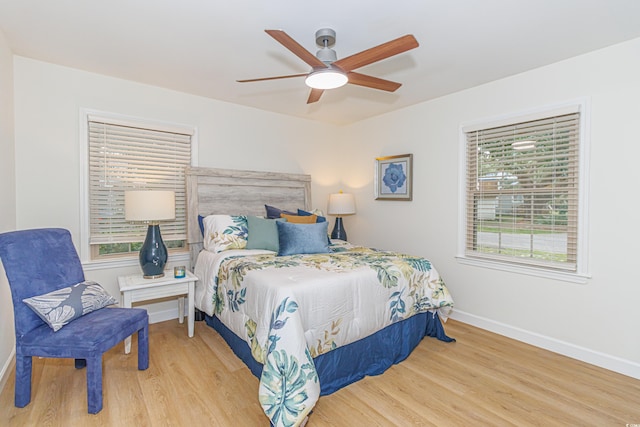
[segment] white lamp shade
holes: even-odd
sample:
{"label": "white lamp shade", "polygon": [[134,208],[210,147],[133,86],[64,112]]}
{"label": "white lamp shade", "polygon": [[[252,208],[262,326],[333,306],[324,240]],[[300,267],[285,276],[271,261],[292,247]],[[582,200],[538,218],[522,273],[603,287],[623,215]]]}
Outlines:
{"label": "white lamp shade", "polygon": [[175,191],[144,190],[140,191],[125,191],[125,220],[130,221],[165,221],[175,219]]}
{"label": "white lamp shade", "polygon": [[342,193],[330,194],[329,199],[328,214],[335,215],[348,215],[356,213],[354,196],[352,194]]}

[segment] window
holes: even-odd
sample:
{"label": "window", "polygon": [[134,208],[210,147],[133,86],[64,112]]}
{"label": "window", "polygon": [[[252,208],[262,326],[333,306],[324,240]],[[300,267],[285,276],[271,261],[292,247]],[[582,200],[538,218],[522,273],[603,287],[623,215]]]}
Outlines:
{"label": "window", "polygon": [[586,184],[581,150],[585,148],[581,141],[584,118],[580,104],[518,118],[463,127],[465,150],[465,212],[463,222],[464,258],[533,269],[564,273],[581,273],[583,258],[581,242],[585,236],[580,234],[583,202],[580,189]]}
{"label": "window", "polygon": [[186,199],[185,168],[191,164],[193,129],[144,122],[94,114],[86,114],[88,149],[88,178],[86,187],[88,192],[88,235],[91,259],[101,259],[138,252],[146,235],[147,225],[125,221],[124,214],[124,190],[174,190],[176,195],[176,219],[161,224],[163,239],[169,249],[186,248]]}

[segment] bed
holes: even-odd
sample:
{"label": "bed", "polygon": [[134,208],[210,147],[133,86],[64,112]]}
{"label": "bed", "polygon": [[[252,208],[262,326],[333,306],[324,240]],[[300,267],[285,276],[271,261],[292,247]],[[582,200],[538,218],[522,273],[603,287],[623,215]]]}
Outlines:
{"label": "bed", "polygon": [[[198,280],[194,305],[204,313],[207,324],[217,330],[234,351],[260,380],[258,398],[273,426],[297,426],[304,423],[318,399],[368,375],[379,375],[394,364],[404,360],[425,336],[433,336],[445,341],[451,341],[442,328],[453,306],[453,301],[438,271],[424,258],[366,248],[328,239],[326,219],[312,213],[310,190],[311,177],[307,175],[221,169],[187,168],[188,241]],[[265,213],[274,216],[272,210],[289,213],[288,221],[264,219]]]}

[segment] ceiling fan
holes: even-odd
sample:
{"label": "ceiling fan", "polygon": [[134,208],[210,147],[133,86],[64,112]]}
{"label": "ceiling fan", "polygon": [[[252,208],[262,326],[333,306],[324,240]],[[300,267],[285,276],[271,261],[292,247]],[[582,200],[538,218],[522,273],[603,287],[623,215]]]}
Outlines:
{"label": "ceiling fan", "polygon": [[310,72],[306,73],[242,80],[236,81],[243,83],[298,77],[306,77],[305,82],[311,89],[308,99],[307,104],[317,102],[325,90],[340,87],[347,83],[392,92],[400,87],[401,83],[391,81],[355,72],[354,70],[420,46],[413,35],[406,35],[401,37],[355,54],[338,60],[336,53],[331,47],[335,44],[336,34],[334,30],[326,28],[316,31],[316,42],[321,48],[315,56],[298,43],[282,30],[266,30],[264,31],[313,68]]}

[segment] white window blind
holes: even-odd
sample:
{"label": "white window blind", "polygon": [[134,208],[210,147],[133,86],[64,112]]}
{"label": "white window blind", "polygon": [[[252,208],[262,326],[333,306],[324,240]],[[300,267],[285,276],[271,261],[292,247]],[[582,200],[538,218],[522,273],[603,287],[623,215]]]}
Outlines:
{"label": "white window blind", "polygon": [[563,271],[575,272],[577,268],[578,250],[578,223],[580,112],[562,113],[548,117],[512,124],[465,131],[467,143],[467,154],[465,256]]}
{"label": "white window blind", "polygon": [[88,126],[89,148],[89,241],[90,245],[113,243],[127,243],[143,241],[146,235],[147,226],[130,223],[124,220],[124,190],[174,190],[176,195],[176,220],[161,223],[162,234],[165,241],[186,239],[186,206],[185,167],[191,164],[191,134],[126,124],[115,123],[89,116]]}

